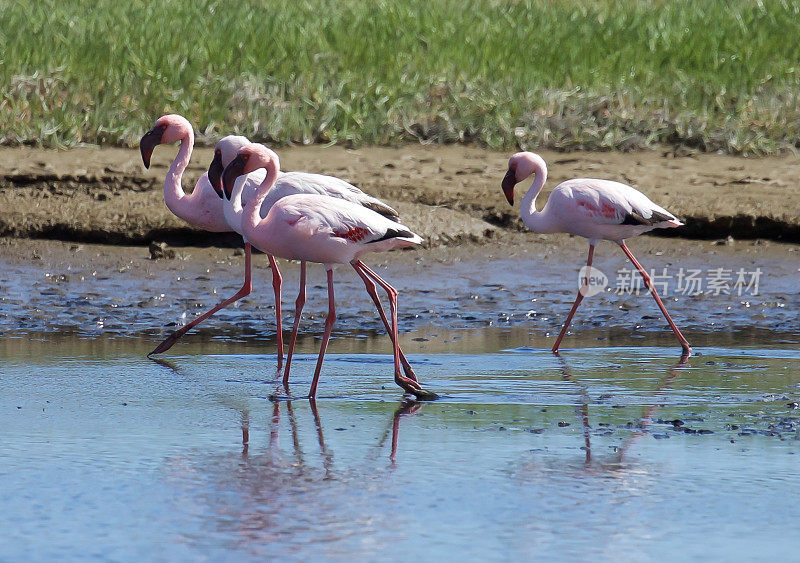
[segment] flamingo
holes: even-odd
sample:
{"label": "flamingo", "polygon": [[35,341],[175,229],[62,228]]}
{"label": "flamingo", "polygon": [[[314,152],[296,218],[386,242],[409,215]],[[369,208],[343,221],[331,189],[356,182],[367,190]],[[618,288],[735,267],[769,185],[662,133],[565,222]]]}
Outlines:
{"label": "flamingo", "polygon": [[191,194],[187,194],[183,191],[181,183],[183,174],[189,164],[194,144],[194,132],[192,126],[184,117],[174,114],[168,114],[159,118],[152,129],[143,136],[140,142],[140,150],[145,167],[149,169],[152,153],[158,144],[169,144],[180,141],[180,148],[166,175],[163,188],[165,204],[173,214],[194,226],[212,232],[227,232],[231,230],[226,221],[221,206],[220,195],[216,193],[208,179],[208,174],[202,174]]}
{"label": "flamingo", "polygon": [[[222,206],[222,192],[208,179],[220,176],[222,170],[235,156],[237,149],[250,143],[246,137],[230,135],[220,140],[215,147],[215,155],[208,171],[199,178],[192,193],[187,195],[181,188],[182,176],[189,162],[194,144],[194,133],[191,124],[183,116],[170,114],[159,118],[152,129],[141,138],[140,148],[145,167],[149,169],[152,153],[157,145],[181,141],[181,147],[167,174],[164,184],[165,203],[172,213],[194,226],[212,232],[229,232],[233,230],[226,219]],[[149,355],[163,353],[172,347],[178,339],[195,326],[228,305],[250,294],[252,290],[251,275],[251,246],[245,243],[245,270],[243,286],[234,295],[172,333],[157,346]],[[276,302],[276,325],[278,361],[278,370],[283,364],[283,350],[280,299],[281,277],[274,259],[269,256],[273,279],[273,285]],[[264,177],[264,172],[257,172],[239,181],[245,194],[245,200],[249,200]]]}
{"label": "flamingo", "polygon": [[593,258],[595,246],[600,239],[617,243],[639,272],[682,347],[684,354],[691,354],[691,347],[671,318],[654,287],[650,277],[625,243],[625,239],[659,228],[674,228],[683,225],[674,215],[654,203],[642,193],[630,186],[615,181],[596,179],[571,179],[556,185],[542,210],[536,210],[536,199],[543,187],[547,177],[547,168],[543,159],[533,152],[520,152],[511,156],[506,174],[502,182],[502,188],[508,202],[513,206],[515,185],[533,175],[535,179],[521,202],[521,217],[526,226],[535,233],[569,233],[589,239],[589,250],[587,264],[587,275],[552,350],[556,353],[588,286],[588,277]]}
{"label": "flamingo", "polygon": [[[423,240],[405,226],[361,205],[345,200],[317,194],[297,194],[284,197],[274,203],[265,217],[261,217],[261,208],[279,178],[280,164],[277,154],[262,145],[252,144],[239,149],[236,157],[223,171],[223,187],[227,198],[231,193],[234,178],[261,168],[266,168],[267,173],[253,200],[246,205],[242,213],[242,235],[263,252],[282,258],[301,261],[300,288],[296,302],[295,318],[282,383],[287,386],[300,318],[305,299],[306,262],[323,263],[327,273],[328,299],[329,306],[322,343],[308,397],[315,397],[325,353],[335,319],[335,306],[333,282],[333,265],[349,263],[362,279],[389,333],[393,345],[395,381],[404,390],[422,399],[435,399],[436,395],[422,388],[414,376],[401,374],[402,352],[399,346],[397,315],[397,290],[361,261],[360,257],[368,252],[383,251],[419,245]],[[392,319],[390,326],[375,291],[375,282],[388,294]]]}
{"label": "flamingo", "polygon": [[[343,199],[372,210],[394,221],[398,221],[398,214],[394,209],[381,201],[366,194],[356,187],[336,177],[300,172],[288,172],[278,171],[276,184],[269,189],[260,209],[260,217],[265,218],[275,202],[289,195],[304,194],[313,194]],[[224,194],[223,209],[227,221],[236,232],[243,235],[247,248],[251,244],[244,234],[242,226],[244,207],[252,196],[247,191],[250,186],[242,183],[238,177],[233,184],[233,188],[222,189],[222,176],[218,169],[210,170],[208,175],[214,188]],[[382,320],[387,330],[392,332],[376,292],[375,284],[366,277],[362,276],[366,289],[378,308]],[[417,377],[401,349],[400,360],[407,377],[416,381]],[[273,255],[268,255],[274,272],[278,271]],[[248,177],[259,172],[263,181],[264,170],[260,168],[249,173]],[[280,289],[275,293],[278,300]],[[255,150],[259,147],[266,149],[263,145],[258,145]],[[280,331],[281,324],[279,318],[278,325]],[[248,194],[248,199],[243,198]]]}

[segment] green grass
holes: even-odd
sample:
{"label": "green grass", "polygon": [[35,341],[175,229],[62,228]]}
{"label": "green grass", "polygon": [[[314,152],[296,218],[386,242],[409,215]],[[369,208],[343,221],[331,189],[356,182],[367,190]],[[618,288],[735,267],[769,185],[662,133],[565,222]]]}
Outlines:
{"label": "green grass", "polygon": [[478,142],[494,148],[525,147],[627,149],[673,143],[733,153],[772,153],[800,146],[800,0],[592,1],[340,0],[142,1],[0,1],[0,143],[58,146],[86,143],[133,145],[159,115],[173,111],[189,117],[207,143],[233,130],[272,144],[307,143],[385,144],[414,140],[437,142]]}

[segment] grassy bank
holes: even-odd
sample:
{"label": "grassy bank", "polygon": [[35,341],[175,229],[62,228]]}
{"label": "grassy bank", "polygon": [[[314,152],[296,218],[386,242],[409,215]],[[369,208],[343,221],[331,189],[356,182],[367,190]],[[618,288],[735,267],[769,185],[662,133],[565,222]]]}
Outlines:
{"label": "grassy bank", "polygon": [[0,2],[0,144],[36,143],[52,146],[88,143],[134,144],[157,116],[168,111],[187,115],[207,142],[234,130],[270,143],[321,142],[380,144],[419,139],[440,142],[476,141],[497,148],[526,147],[622,149],[672,144],[737,153],[773,153],[800,144],[800,0],[652,1],[539,2],[432,0],[365,2],[360,0],[174,1],[138,2],[54,0]]}

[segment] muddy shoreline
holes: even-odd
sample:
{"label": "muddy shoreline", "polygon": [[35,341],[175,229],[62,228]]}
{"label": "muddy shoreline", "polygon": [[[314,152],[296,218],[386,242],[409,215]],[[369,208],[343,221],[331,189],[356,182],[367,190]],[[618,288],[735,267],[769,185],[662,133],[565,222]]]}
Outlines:
{"label": "muddy shoreline", "polygon": [[[138,151],[132,149],[85,147],[62,151],[21,147],[0,149],[0,236],[109,244],[146,244],[155,240],[175,245],[210,246],[238,246],[238,236],[198,231],[171,215],[162,202],[161,182],[175,151],[174,147],[158,147],[150,170],[144,170]],[[544,195],[559,182],[572,177],[602,177],[630,183],[684,220],[686,226],[659,234],[696,239],[763,239],[800,243],[800,158],[793,155],[755,159],[709,154],[681,154],[665,150],[629,153],[576,152],[572,153],[541,152],[551,168]],[[518,209],[507,205],[498,186],[509,155],[468,146],[428,146],[413,145],[394,148],[372,147],[353,150],[337,147],[289,147],[279,151],[285,170],[302,169],[341,176],[398,208],[405,222],[425,237],[429,246],[490,242],[504,231],[521,229]],[[184,187],[189,191],[210,160],[211,149],[198,148],[184,178]]]}
{"label": "muddy shoreline", "polygon": [[[0,237],[0,334],[10,337],[142,338],[151,345],[241,288],[244,257],[239,249],[212,247],[175,247],[175,258],[151,260],[148,248]],[[575,297],[579,269],[586,259],[586,240],[576,237],[503,231],[491,242],[452,245],[372,255],[368,262],[400,291],[399,320],[408,352],[459,348],[460,332],[480,334],[492,351],[520,346],[549,347]],[[739,345],[798,340],[797,312],[800,307],[797,278],[800,267],[800,246],[762,241],[735,241],[731,244],[640,236],[630,242],[631,249],[654,276],[661,276],[667,286],[658,288],[676,322],[695,346],[716,346],[733,338]],[[609,242],[598,245],[594,266],[608,275],[608,290],[583,301],[564,346],[628,346],[635,343],[673,347],[676,341],[650,297],[617,291],[629,265],[621,250]],[[254,257],[253,293],[193,329],[181,342],[200,344],[204,350],[227,350],[230,345],[275,341],[274,301],[266,257]],[[358,351],[373,351],[374,335],[385,353],[388,339],[358,276],[346,265],[335,270],[337,318],[332,349],[353,344]],[[308,341],[300,348],[314,351],[327,311],[324,270],[313,266],[308,273],[308,295],[301,332]],[[284,278],[283,301],[284,328],[291,324],[299,270],[297,263],[278,261]],[[758,290],[737,291],[735,285],[738,270],[761,271]],[[694,296],[679,288],[681,274],[699,271],[703,293]],[[709,291],[711,280],[721,267],[729,278],[724,292]]]}

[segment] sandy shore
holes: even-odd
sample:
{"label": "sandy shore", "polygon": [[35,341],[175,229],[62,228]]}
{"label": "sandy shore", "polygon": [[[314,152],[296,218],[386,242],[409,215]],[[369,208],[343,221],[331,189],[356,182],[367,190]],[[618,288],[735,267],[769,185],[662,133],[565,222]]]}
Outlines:
{"label": "sandy shore", "polygon": [[[161,181],[176,150],[172,147],[158,147],[150,171],[144,169],[137,149],[83,147],[61,152],[24,147],[0,149],[0,235],[115,244],[143,244],[156,240],[177,244],[237,244],[236,237],[203,233],[184,224],[166,209],[161,193]],[[792,156],[752,159],[709,154],[677,155],[666,149],[660,151],[629,153],[541,153],[551,168],[547,188],[571,177],[602,177],[630,183],[686,221],[686,226],[669,234],[693,238],[756,238],[800,242],[800,158]],[[394,148],[374,147],[352,150],[336,147],[292,147],[279,150],[283,167],[338,175],[396,206],[406,223],[425,237],[431,246],[464,242],[482,242],[498,235],[498,230],[519,228],[518,209],[507,206],[499,187],[509,154],[462,146],[426,147],[417,145]],[[188,191],[205,169],[211,157],[211,148],[197,149],[183,181]]]}

